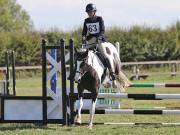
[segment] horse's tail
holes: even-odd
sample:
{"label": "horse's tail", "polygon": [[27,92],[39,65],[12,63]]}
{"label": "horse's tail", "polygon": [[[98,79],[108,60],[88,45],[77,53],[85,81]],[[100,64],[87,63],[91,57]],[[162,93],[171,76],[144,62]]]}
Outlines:
{"label": "horse's tail", "polygon": [[119,87],[121,92],[125,92],[125,89],[129,86],[130,86],[131,83],[124,73],[120,70],[118,76],[117,74],[117,79],[118,83],[116,83],[120,85],[117,87]]}
{"label": "horse's tail", "polygon": [[114,64],[117,65],[115,67],[115,71],[117,83],[117,87],[119,88],[120,92],[125,92],[125,89],[129,86],[131,85],[129,84],[132,84],[126,76],[121,70],[121,67],[120,62],[121,64],[120,58],[119,60],[117,56],[114,56],[115,60]]}

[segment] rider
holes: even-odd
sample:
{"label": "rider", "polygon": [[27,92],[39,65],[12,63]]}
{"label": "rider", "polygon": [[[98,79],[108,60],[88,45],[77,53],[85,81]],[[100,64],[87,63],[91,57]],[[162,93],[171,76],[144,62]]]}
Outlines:
{"label": "rider", "polygon": [[[104,51],[102,47],[102,44],[100,43],[99,42],[103,42],[107,41],[105,39],[104,32],[105,34],[105,28],[103,18],[99,16],[96,16],[96,10],[97,12],[96,6],[92,3],[88,3],[86,7],[86,11],[89,17],[84,20],[84,24],[82,34],[82,40],[83,44],[87,44],[87,41],[89,45],[95,44],[98,46],[93,46],[96,47],[97,47],[97,51],[100,52],[101,56],[104,58],[106,65],[109,70],[110,74],[112,80],[115,80],[115,74],[114,74],[109,60],[106,56]],[[98,42],[99,44],[97,45],[97,40]]]}

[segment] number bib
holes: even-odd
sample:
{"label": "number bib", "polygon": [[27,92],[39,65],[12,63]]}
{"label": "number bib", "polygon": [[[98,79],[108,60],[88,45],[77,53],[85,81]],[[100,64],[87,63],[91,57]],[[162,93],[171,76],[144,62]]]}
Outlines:
{"label": "number bib", "polygon": [[86,24],[88,31],[89,34],[96,34],[100,32],[100,27],[99,22],[95,23],[88,23]]}

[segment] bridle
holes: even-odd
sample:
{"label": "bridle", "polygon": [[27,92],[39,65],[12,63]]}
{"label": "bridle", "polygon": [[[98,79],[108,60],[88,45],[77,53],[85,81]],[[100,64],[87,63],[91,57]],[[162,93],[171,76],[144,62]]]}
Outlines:
{"label": "bridle", "polygon": [[78,71],[75,72],[80,74],[80,79],[78,83],[79,83],[81,79],[87,72],[87,71],[84,72]]}
{"label": "bridle", "polygon": [[[84,58],[75,58],[75,65],[74,72],[75,74],[78,73],[80,74],[80,81],[79,79],[78,84],[80,82],[82,77],[87,73],[89,68],[86,69],[85,67],[84,69],[80,68],[79,69],[78,71],[77,69],[77,61],[82,61],[81,64],[83,63],[89,67],[92,67],[92,65],[88,64],[88,57],[90,56],[88,56]],[[97,47],[92,51],[95,53],[97,53]],[[94,57],[92,60],[92,64],[93,62]],[[81,69],[83,70],[81,72],[80,69]],[[89,49],[88,48],[88,50],[89,50]]]}
{"label": "bridle", "polygon": [[[79,83],[81,79],[87,72],[87,70],[82,70],[85,72],[83,72],[79,70],[77,70],[77,61],[81,59],[76,59],[75,62],[76,60],[75,65],[75,73],[79,73],[80,75],[80,80],[77,82]],[[88,57],[85,58],[81,60],[81,62],[82,60],[81,65],[83,62],[88,65],[86,61],[88,60]],[[81,69],[80,67],[79,69]]]}

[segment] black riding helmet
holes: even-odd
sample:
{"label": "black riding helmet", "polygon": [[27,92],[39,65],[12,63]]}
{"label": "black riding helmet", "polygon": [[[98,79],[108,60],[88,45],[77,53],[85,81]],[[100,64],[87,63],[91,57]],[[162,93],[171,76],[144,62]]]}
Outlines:
{"label": "black riding helmet", "polygon": [[96,6],[92,3],[88,3],[90,4],[87,4],[86,8],[86,12],[88,12],[97,11]]}

